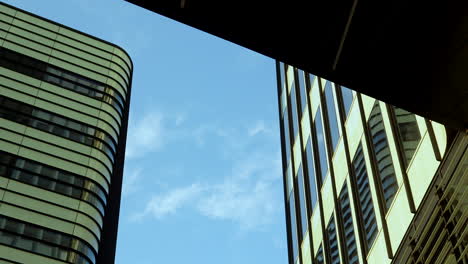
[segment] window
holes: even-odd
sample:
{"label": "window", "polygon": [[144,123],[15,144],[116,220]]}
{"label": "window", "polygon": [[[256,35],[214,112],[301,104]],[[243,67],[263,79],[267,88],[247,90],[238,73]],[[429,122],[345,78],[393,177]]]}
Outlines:
{"label": "window", "polygon": [[[94,252],[89,245],[79,239],[70,237],[69,235],[52,230],[48,230],[42,227],[36,225],[0,215],[0,244],[1,244],[47,256],[64,261],[70,261],[72,253],[78,257],[72,262],[79,264],[88,264],[95,263],[96,257]],[[75,251],[71,251],[72,246]]]}
{"label": "window", "polygon": [[295,86],[294,81],[291,88],[290,98],[291,106],[292,125],[293,131],[292,139],[292,144],[294,144],[295,140],[299,130],[298,116],[296,96]]}
{"label": "window", "polygon": [[338,245],[338,241],[336,233],[336,229],[333,215],[330,220],[327,228],[328,238],[328,242],[330,250],[330,254],[331,264],[339,264],[340,262],[340,257]]}
{"label": "window", "polygon": [[[108,144],[101,144],[98,148],[107,154],[107,155],[112,162],[114,161],[114,152],[116,149],[115,141],[109,136],[100,130],[99,132],[93,135],[92,134],[84,135],[80,132],[72,131],[75,129],[80,131],[87,130],[87,125],[75,122],[65,118],[65,127],[58,127],[61,125],[53,123],[56,120],[61,120],[55,118],[57,114],[41,110],[37,108],[33,108],[26,104],[4,96],[0,96],[0,117],[25,125],[69,139],[77,142],[84,143],[86,138],[90,138],[92,140],[92,144],[87,144],[94,147],[98,146],[95,143],[102,140]],[[100,135],[104,136],[100,139],[96,138]]]}
{"label": "window", "polygon": [[324,262],[323,252],[322,245],[320,245],[316,256],[315,259],[315,263],[319,264],[323,264]]}
{"label": "window", "polygon": [[304,112],[307,105],[307,90],[305,78],[305,74],[302,70],[298,70],[298,78],[300,97],[301,101],[300,108],[300,113],[301,117],[303,113]]}
{"label": "window", "polygon": [[280,90],[283,91],[285,90],[286,79],[285,74],[285,69],[284,65],[285,66],[283,62],[279,62],[280,81]]}
{"label": "window", "polygon": [[356,178],[360,207],[360,213],[359,217],[360,217],[364,226],[364,233],[366,237],[366,251],[367,253],[377,234],[377,225],[371,194],[365,162],[364,155],[361,145],[359,145],[353,160],[353,165]]}
{"label": "window", "polygon": [[347,117],[349,113],[354,98],[353,91],[350,89],[343,86],[341,86],[342,98],[343,100],[345,117]]}
{"label": "window", "polygon": [[333,93],[333,89],[331,83],[332,82],[327,81],[325,85],[325,96],[328,115],[330,134],[332,145],[333,152],[334,151],[337,145],[340,136],[340,132],[339,130],[337,117]]}
{"label": "window", "polygon": [[300,209],[301,221],[302,232],[301,236],[303,240],[303,238],[307,230],[308,225],[307,208],[305,190],[304,178],[302,165],[300,165],[297,178],[298,184],[298,192]]}
{"label": "window", "polygon": [[297,227],[296,216],[295,205],[294,192],[291,192],[289,198],[289,209],[290,213],[291,233],[292,253],[293,261],[294,263],[298,255],[298,244]]}
{"label": "window", "polygon": [[308,74],[309,78],[309,82],[311,89],[313,86],[313,84],[316,78],[317,77],[313,74],[310,73]]}
{"label": "window", "polygon": [[283,128],[284,136],[285,156],[285,161],[286,167],[288,163],[289,164],[291,153],[290,133],[289,132],[289,121],[288,110],[286,107],[283,117]]}
{"label": "window", "polygon": [[[27,56],[8,49],[2,48],[0,46],[0,66],[4,67],[9,69],[34,78],[48,82],[61,87],[67,89],[86,95],[92,95],[88,91],[95,89],[104,89],[105,84],[89,79],[86,77],[75,74],[68,71]],[[122,112],[124,104],[124,99],[123,95],[114,90],[108,94],[113,96],[108,102],[122,115]],[[87,87],[80,86],[79,83],[85,83]]]}
{"label": "window", "polygon": [[371,112],[368,124],[371,136],[374,158],[377,164],[380,182],[386,206],[385,210],[388,210],[397,191],[398,187],[397,179],[396,178],[393,163],[390,151],[388,144],[384,125],[381,112],[378,101],[376,101]]}
{"label": "window", "polygon": [[323,125],[322,121],[320,108],[319,108],[316,114],[315,119],[315,129],[317,140],[319,158],[321,175],[321,180],[320,187],[323,182],[328,171],[328,164],[326,150],[326,144],[324,134]]}
{"label": "window", "polygon": [[348,191],[346,183],[345,183],[340,193],[339,198],[340,208],[342,216],[342,220],[344,229],[344,237],[346,249],[346,257],[349,264],[359,264],[354,231],[354,230],[349,198]]}
{"label": "window", "polygon": [[309,188],[311,199],[311,210],[313,211],[315,207],[317,200],[317,188],[315,178],[315,173],[314,162],[313,153],[312,149],[313,149],[312,143],[310,135],[307,141],[305,152],[306,150],[307,166],[308,172]]}
{"label": "window", "polygon": [[393,110],[395,118],[397,125],[397,134],[398,140],[401,145],[404,154],[405,160],[404,164],[406,170],[407,169],[412,158],[420,141],[421,137],[416,118],[414,114],[400,108],[393,106]]}

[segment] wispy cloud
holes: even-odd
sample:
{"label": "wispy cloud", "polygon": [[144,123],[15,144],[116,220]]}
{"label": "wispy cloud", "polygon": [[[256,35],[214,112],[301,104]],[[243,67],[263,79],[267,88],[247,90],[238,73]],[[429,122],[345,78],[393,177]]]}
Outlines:
{"label": "wispy cloud", "polygon": [[126,158],[134,158],[142,156],[147,153],[158,150],[163,146],[165,134],[164,133],[163,118],[164,120],[163,114],[159,112],[151,112],[144,115],[142,119],[138,120],[134,123],[130,120],[128,136],[127,135]]}
{"label": "wispy cloud", "polygon": [[257,121],[254,125],[254,126],[249,128],[248,131],[248,135],[250,136],[254,136],[261,133],[269,132],[269,130],[266,126],[264,121],[262,119],[261,121]]}
{"label": "wispy cloud", "polygon": [[281,202],[281,197],[277,197],[275,189],[279,187],[281,183],[281,168],[279,160],[279,154],[263,156],[259,154],[249,155],[246,159],[239,162],[232,168],[232,172],[224,177],[220,183],[202,184],[196,183],[183,187],[179,187],[160,195],[153,196],[147,203],[143,212],[134,214],[132,220],[141,220],[146,217],[151,216],[157,219],[161,219],[175,213],[184,206],[194,208],[199,214],[215,220],[222,220],[231,221],[238,224],[243,230],[260,229],[269,224],[270,224],[275,214],[279,212],[279,205]]}
{"label": "wispy cloud", "polygon": [[132,217],[134,221],[135,220],[140,220],[144,217],[150,215],[158,219],[174,213],[181,207],[191,200],[196,196],[202,191],[202,187],[198,184],[193,184],[187,187],[177,188],[172,190],[166,193],[161,195],[157,195],[153,196],[147,204],[145,209],[142,213],[136,214]]}
{"label": "wispy cloud", "polygon": [[134,169],[131,170],[126,167],[125,169],[122,187],[122,195],[125,197],[137,191],[138,191],[139,187],[138,185],[141,180],[142,176],[142,168],[138,168]]}

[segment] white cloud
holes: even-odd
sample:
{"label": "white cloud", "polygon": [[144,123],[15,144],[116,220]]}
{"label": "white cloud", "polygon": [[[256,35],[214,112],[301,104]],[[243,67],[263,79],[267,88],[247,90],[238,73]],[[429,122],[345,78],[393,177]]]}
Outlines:
{"label": "white cloud", "polygon": [[126,167],[124,174],[122,188],[122,193],[123,197],[125,197],[137,191],[139,187],[138,187],[137,183],[141,181],[142,168],[138,168],[130,171],[129,173],[127,168]]}
{"label": "white cloud", "polygon": [[142,213],[133,215],[133,220],[140,220],[147,215],[151,215],[158,219],[174,213],[181,207],[185,204],[190,201],[202,191],[202,187],[198,184],[193,184],[187,187],[177,188],[162,195],[157,195],[153,196],[147,204],[145,209]]}
{"label": "white cloud", "polygon": [[129,127],[129,131],[127,137],[126,158],[135,158],[140,157],[149,152],[157,151],[163,147],[165,134],[163,123],[163,115],[158,112],[150,112],[143,116],[143,118],[139,120],[135,123],[130,122]]}
{"label": "white cloud", "polygon": [[270,154],[263,156],[259,154],[253,154],[248,156],[233,167],[231,173],[222,179],[221,183],[203,184],[194,183],[188,186],[176,188],[164,194],[153,196],[148,202],[143,212],[134,215],[133,220],[140,220],[148,216],[152,216],[157,219],[161,219],[177,212],[177,210],[185,206],[196,209],[200,214],[215,220],[224,220],[231,221],[237,224],[243,229],[247,230],[256,229],[261,229],[272,222],[281,207],[282,197],[277,195],[275,188],[281,188],[281,165],[278,152],[275,157]]}
{"label": "white cloud", "polygon": [[264,121],[257,121],[254,126],[248,129],[248,135],[250,136],[254,136],[258,134],[268,132],[268,130],[265,125]]}

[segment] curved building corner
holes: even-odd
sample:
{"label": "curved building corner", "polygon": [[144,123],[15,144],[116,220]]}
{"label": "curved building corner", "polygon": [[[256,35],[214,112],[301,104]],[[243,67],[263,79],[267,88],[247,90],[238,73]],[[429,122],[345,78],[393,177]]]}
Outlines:
{"label": "curved building corner", "polygon": [[89,264],[114,262],[130,97],[133,65],[127,53],[115,45],[0,2],[0,263],[78,263]]}

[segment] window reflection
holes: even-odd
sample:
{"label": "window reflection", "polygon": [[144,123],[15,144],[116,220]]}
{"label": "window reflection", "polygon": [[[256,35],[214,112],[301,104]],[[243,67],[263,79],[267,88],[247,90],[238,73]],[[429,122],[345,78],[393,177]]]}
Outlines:
{"label": "window reflection", "polygon": [[296,94],[295,84],[293,83],[291,88],[290,97],[291,106],[292,126],[293,130],[292,141],[293,139],[292,144],[294,144],[296,138],[299,130],[298,115],[297,107]]}
{"label": "window reflection", "polygon": [[305,191],[304,177],[302,169],[302,165],[300,165],[297,178],[298,184],[299,203],[300,207],[301,222],[302,232],[302,240],[307,230],[308,224],[307,210]]}
{"label": "window reflection", "polygon": [[348,191],[346,183],[345,183],[340,193],[339,199],[343,225],[344,231],[344,237],[346,249],[346,258],[349,264],[359,264],[354,231],[354,230],[349,198]]}
{"label": "window reflection", "polygon": [[295,206],[294,191],[290,193],[289,200],[290,218],[291,228],[292,254],[293,258],[293,262],[295,261],[298,255],[298,241],[297,232],[298,232],[297,228],[296,215]]}
{"label": "window reflection", "polygon": [[372,140],[374,158],[377,163],[381,188],[382,188],[383,194],[386,204],[386,210],[388,210],[397,191],[398,185],[395,173],[392,159],[389,146],[388,145],[385,129],[381,112],[378,101],[376,101],[371,112],[368,124]]}
{"label": "window reflection", "polygon": [[317,111],[315,118],[315,129],[317,140],[319,158],[321,175],[321,184],[319,185],[323,184],[325,178],[328,171],[328,164],[326,150],[326,144],[324,134],[323,126],[320,108]]}
{"label": "window reflection", "polygon": [[364,156],[361,145],[359,145],[353,160],[354,173],[355,173],[358,191],[359,200],[360,206],[360,215],[359,215],[364,226],[364,233],[366,237],[366,251],[367,253],[377,234],[377,225],[371,194],[368,177]]}
{"label": "window reflection", "polygon": [[330,132],[332,147],[333,151],[334,151],[337,145],[340,135],[340,134],[336,112],[335,104],[331,82],[327,81],[325,85],[325,95],[327,111],[328,113],[328,117]]}
{"label": "window reflection", "polygon": [[419,129],[417,123],[416,116],[412,113],[400,108],[393,106],[393,111],[395,115],[395,119],[397,124],[398,139],[403,149],[404,155],[406,159],[405,165],[405,169],[407,169],[412,158],[420,141],[421,137]]}
{"label": "window reflection", "polygon": [[317,200],[317,189],[315,177],[315,170],[313,156],[313,150],[312,143],[310,135],[307,141],[306,148],[306,150],[305,148],[307,161],[308,175],[309,182],[311,201],[311,209],[314,210]]}
{"label": "window reflection", "polygon": [[283,128],[284,136],[285,156],[285,161],[286,167],[288,163],[289,164],[291,153],[291,148],[289,128],[289,121],[288,108],[286,108],[283,117]]}
{"label": "window reflection", "polygon": [[307,104],[307,89],[305,79],[305,75],[304,71],[300,70],[298,70],[298,79],[300,95],[301,103],[299,110],[300,108],[300,113],[301,117],[306,108]]}
{"label": "window reflection", "polygon": [[342,96],[344,107],[345,117],[347,117],[349,113],[354,97],[352,90],[343,86],[341,86]]}
{"label": "window reflection", "polygon": [[328,242],[330,250],[330,255],[331,263],[334,264],[339,264],[340,262],[340,256],[338,246],[338,240],[337,238],[334,217],[332,216],[330,220],[327,228],[328,238]]}
{"label": "window reflection", "polygon": [[319,264],[323,264],[324,262],[323,252],[322,245],[320,245],[315,259],[315,262]]}

